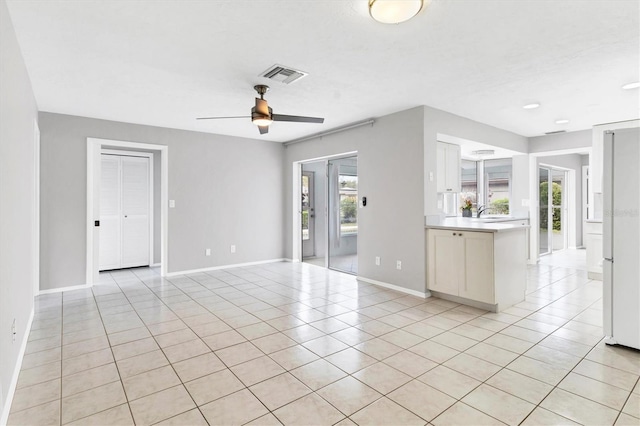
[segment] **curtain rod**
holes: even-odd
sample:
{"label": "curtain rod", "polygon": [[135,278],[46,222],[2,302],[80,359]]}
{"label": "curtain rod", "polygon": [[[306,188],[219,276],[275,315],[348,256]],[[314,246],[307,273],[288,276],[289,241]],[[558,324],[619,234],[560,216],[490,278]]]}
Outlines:
{"label": "curtain rod", "polygon": [[350,124],[323,132],[320,132],[312,135],[289,141],[283,143],[284,147],[294,144],[302,142],[340,132],[359,127],[375,123],[375,119],[374,118]]}

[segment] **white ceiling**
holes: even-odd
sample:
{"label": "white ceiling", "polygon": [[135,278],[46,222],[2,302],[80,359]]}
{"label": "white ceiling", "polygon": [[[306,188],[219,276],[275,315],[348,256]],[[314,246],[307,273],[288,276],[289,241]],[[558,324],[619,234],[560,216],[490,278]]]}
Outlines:
{"label": "white ceiling", "polygon": [[[198,0],[63,0],[7,0],[40,110],[74,115],[278,141],[286,141],[367,118],[379,116],[420,105],[427,105],[527,136],[563,129],[570,131],[589,128],[597,124],[640,117],[640,90],[621,91],[622,84],[640,80],[640,3],[636,0],[433,0],[415,19],[400,25],[382,25],[369,18],[366,0]],[[261,136],[249,120],[195,121],[196,116],[247,115],[254,102],[253,84],[267,82],[257,75],[276,62],[309,72],[308,76],[290,85],[273,82],[266,97],[275,113],[326,117],[325,124],[273,123],[269,134]],[[524,110],[521,105],[535,100],[543,105],[535,110]],[[569,125],[555,125],[555,119],[571,119]]]}

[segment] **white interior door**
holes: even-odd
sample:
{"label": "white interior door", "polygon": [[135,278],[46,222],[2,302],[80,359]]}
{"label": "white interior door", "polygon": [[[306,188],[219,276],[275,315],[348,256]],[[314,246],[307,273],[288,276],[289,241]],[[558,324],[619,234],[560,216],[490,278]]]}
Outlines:
{"label": "white interior door", "polygon": [[150,265],[150,165],[149,158],[145,157],[122,156],[102,154],[101,163],[100,216],[100,270],[115,269]]}

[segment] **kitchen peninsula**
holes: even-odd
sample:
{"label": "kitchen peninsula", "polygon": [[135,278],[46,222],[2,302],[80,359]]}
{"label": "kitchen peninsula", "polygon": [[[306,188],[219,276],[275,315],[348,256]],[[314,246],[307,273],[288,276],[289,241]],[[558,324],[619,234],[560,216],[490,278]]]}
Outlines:
{"label": "kitchen peninsula", "polygon": [[426,220],[427,286],[434,296],[483,309],[499,312],[525,299],[527,260],[527,231],[529,227],[526,220],[481,218],[437,218]]}

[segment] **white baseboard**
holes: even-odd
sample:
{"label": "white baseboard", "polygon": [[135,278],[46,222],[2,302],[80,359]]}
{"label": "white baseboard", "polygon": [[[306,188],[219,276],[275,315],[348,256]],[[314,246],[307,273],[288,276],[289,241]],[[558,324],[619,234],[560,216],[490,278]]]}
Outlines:
{"label": "white baseboard", "polygon": [[7,425],[9,414],[16,388],[18,379],[27,345],[28,342],[32,324],[34,317],[34,308],[32,308],[26,328],[26,332],[17,357],[16,363],[9,387],[7,390],[7,397],[0,416],[0,425]]}
{"label": "white baseboard", "polygon": [[218,266],[196,269],[171,272],[167,272],[166,277],[172,277],[182,275],[211,271],[223,269],[232,268],[251,266],[272,263],[287,261],[287,259],[283,258],[279,258],[277,259],[273,259],[261,261],[233,264]]}
{"label": "white baseboard", "polygon": [[431,296],[431,294],[429,291],[421,292],[414,290],[409,289],[396,285],[375,280],[359,276],[358,275],[357,280],[383,287],[391,289],[396,291],[423,298],[427,298]]}
{"label": "white baseboard", "polygon": [[153,263],[155,264],[150,264],[149,267],[157,267],[161,266],[161,263]]}
{"label": "white baseboard", "polygon": [[52,289],[42,290],[38,291],[40,292],[35,296],[40,295],[69,291],[92,288],[90,287],[94,286],[90,284],[85,284],[81,285],[71,286]]}

